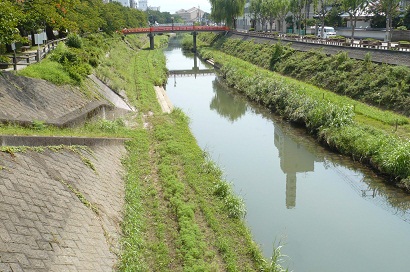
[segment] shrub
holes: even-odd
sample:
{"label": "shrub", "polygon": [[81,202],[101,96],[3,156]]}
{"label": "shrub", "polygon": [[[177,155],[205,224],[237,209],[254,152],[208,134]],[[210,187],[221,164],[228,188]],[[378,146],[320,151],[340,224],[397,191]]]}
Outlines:
{"label": "shrub", "polygon": [[[230,55],[237,57],[266,69],[269,69],[280,73],[315,85],[369,104],[398,112],[406,115],[410,115],[410,98],[407,96],[410,91],[410,68],[403,66],[397,66],[401,68],[390,68],[395,66],[385,64],[382,65],[371,62],[371,55],[367,54],[363,61],[349,58],[347,54],[343,52],[333,56],[328,56],[321,51],[317,51],[301,52],[293,50],[290,46],[285,46],[278,43],[274,44],[275,45],[254,43],[254,40],[243,41],[239,39],[221,38],[213,44],[216,48]],[[400,73],[390,72],[389,69],[400,70]],[[377,41],[371,38],[366,40]]]}
{"label": "shrub", "polygon": [[69,62],[70,63],[74,63],[78,61],[78,57],[77,54],[70,50],[69,49],[65,44],[61,43],[59,43],[56,49],[52,52],[50,56],[49,55],[50,60],[55,61],[62,64]]}
{"label": "shrub", "polygon": [[70,34],[69,34],[66,41],[66,45],[70,47],[77,48],[82,48],[83,46],[83,42],[81,38],[78,34],[72,33]]}
{"label": "shrub", "polygon": [[0,55],[0,63],[10,63],[10,58],[8,56]]}

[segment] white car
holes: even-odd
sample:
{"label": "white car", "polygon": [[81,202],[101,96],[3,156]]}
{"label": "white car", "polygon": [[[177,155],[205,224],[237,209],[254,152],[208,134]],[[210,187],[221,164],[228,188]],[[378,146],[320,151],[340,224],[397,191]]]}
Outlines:
{"label": "white car", "polygon": [[321,33],[322,29],[320,26],[318,30],[318,35],[316,36],[323,38],[328,38],[334,36],[336,36],[336,32],[334,28],[332,27],[324,26],[323,31],[323,33]]}

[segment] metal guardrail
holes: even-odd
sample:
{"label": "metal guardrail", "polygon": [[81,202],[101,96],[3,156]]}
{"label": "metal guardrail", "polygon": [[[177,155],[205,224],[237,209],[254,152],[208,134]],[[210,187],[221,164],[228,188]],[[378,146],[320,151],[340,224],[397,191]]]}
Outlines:
{"label": "metal guardrail", "polygon": [[386,50],[390,50],[410,52],[410,43],[390,42],[367,40],[363,39],[357,40],[352,40],[349,38],[334,39],[330,38],[324,38],[299,35],[301,36],[285,34],[280,34],[268,32],[250,32],[234,31],[235,35],[236,34],[252,37],[258,37],[274,39],[280,39],[282,40],[293,41],[311,43],[327,45],[332,45],[346,47],[353,47],[368,48]]}
{"label": "metal guardrail", "polygon": [[[26,53],[23,55],[16,55],[16,53],[15,52],[12,56],[8,55],[7,57],[11,58],[11,63],[0,63],[0,65],[6,66],[7,64],[7,67],[11,65],[13,66],[13,70],[17,70],[17,66],[22,65],[26,66],[35,63],[39,62],[43,59],[44,59],[46,55],[55,49],[59,43],[66,40],[66,38],[61,38],[63,39],[54,40],[50,41],[45,44],[41,48],[36,50],[36,52],[32,52]],[[26,46],[21,46],[22,52],[23,52],[32,47]]]}

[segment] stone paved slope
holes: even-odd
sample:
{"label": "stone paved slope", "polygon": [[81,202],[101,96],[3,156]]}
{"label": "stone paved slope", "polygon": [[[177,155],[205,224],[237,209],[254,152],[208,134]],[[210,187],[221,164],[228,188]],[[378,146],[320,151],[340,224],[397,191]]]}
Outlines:
{"label": "stone paved slope", "polygon": [[[122,179],[121,157],[126,153],[123,144],[117,143],[113,145],[101,146],[92,146],[92,152],[83,149],[78,152],[67,150],[54,151],[46,148],[43,152],[29,151],[11,154],[0,151],[0,271],[110,271],[114,270],[119,248],[120,223],[122,219],[122,209],[124,202],[124,187]],[[91,207],[86,203],[91,203]]]}
{"label": "stone paved slope", "polygon": [[0,76],[0,121],[5,121],[25,123],[31,122],[35,120],[58,124],[95,109],[103,105],[109,105],[103,100],[89,99],[74,87],[66,86],[57,86],[44,80],[17,76],[12,73],[4,72]]}

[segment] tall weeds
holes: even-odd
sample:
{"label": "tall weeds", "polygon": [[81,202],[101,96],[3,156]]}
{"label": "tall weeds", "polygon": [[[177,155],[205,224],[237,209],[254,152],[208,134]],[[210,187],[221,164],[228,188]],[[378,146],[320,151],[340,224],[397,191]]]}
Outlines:
{"label": "tall weeds", "polygon": [[[382,65],[371,62],[371,55],[366,56],[364,61],[351,59],[345,51],[332,56],[327,56],[324,52],[318,51],[300,52],[291,48],[289,44],[285,45],[279,42],[274,44],[266,44],[256,43],[252,40],[243,41],[239,39],[233,39],[224,37],[217,40],[214,44],[216,48],[228,54],[245,60],[263,68],[272,70],[284,75],[292,77],[315,85],[326,89],[373,105],[385,109],[389,109],[410,116],[410,68],[403,66],[397,66],[384,64]],[[204,40],[210,39],[208,34]]]}

